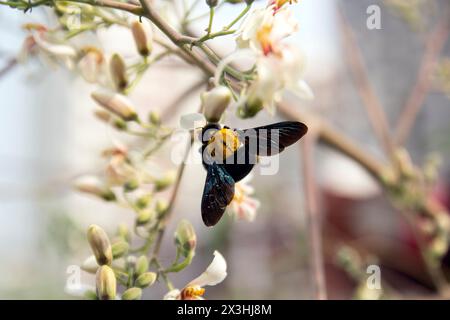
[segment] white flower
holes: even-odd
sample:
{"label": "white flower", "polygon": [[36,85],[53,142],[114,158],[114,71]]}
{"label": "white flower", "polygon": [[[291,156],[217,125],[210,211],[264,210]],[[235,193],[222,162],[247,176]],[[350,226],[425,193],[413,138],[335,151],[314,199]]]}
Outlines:
{"label": "white flower", "polygon": [[83,54],[77,65],[79,71],[82,77],[88,82],[93,83],[97,83],[105,73],[105,60],[102,52],[98,49],[94,47],[86,47],[81,50]]}
{"label": "white flower", "polygon": [[31,33],[30,37],[26,39],[26,42],[24,46],[23,51],[20,55],[22,58],[28,56],[31,52],[31,50],[36,50],[40,58],[50,63],[50,64],[55,62],[64,64],[69,69],[73,69],[75,60],[77,56],[77,52],[75,48],[67,44],[63,40],[55,38],[54,34],[50,33],[45,26],[37,24],[27,24],[23,27]]}
{"label": "white flower", "polygon": [[224,280],[227,275],[227,265],[225,260],[221,254],[217,250],[214,253],[214,258],[210,265],[207,268],[201,275],[190,282],[181,290],[177,289],[174,289],[170,291],[164,296],[164,300],[202,300],[202,297],[205,291],[204,286],[212,286],[220,283]]}
{"label": "white flower", "polygon": [[257,9],[252,12],[244,22],[240,30],[240,34],[237,40],[238,48],[249,48],[259,53],[266,55],[279,52],[281,43],[283,39],[292,34],[298,30],[298,22],[294,19],[290,10],[285,9],[281,9],[275,13],[271,7],[268,7],[264,9]]}
{"label": "white flower", "polygon": [[256,216],[257,210],[260,206],[260,202],[256,199],[252,198],[251,196],[254,192],[254,188],[248,184],[252,178],[251,174],[239,182],[235,184],[235,192],[234,197],[232,201],[226,211],[235,218],[241,220],[249,221],[250,222],[254,220]]}
{"label": "white flower", "polygon": [[280,101],[285,90],[291,91],[299,97],[308,100],[314,97],[312,90],[303,79],[304,65],[305,58],[301,51],[292,45],[283,44],[278,54],[263,55],[258,58],[256,63],[257,77],[250,85],[247,92],[247,100],[241,110],[244,115],[252,116],[265,106],[268,110],[273,115],[275,103]]}

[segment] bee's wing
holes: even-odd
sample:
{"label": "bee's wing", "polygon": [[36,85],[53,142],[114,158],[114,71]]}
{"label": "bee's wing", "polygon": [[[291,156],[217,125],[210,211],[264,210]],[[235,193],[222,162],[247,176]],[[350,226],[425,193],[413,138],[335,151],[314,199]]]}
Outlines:
{"label": "bee's wing", "polygon": [[300,122],[290,121],[286,121],[282,122],[276,123],[270,125],[259,127],[243,130],[238,130],[241,141],[243,141],[250,154],[256,154],[262,156],[269,156],[280,153],[287,147],[293,144],[306,134],[308,129],[306,125]]}
{"label": "bee's wing", "polygon": [[235,182],[231,176],[221,167],[214,162],[207,167],[207,175],[202,198],[201,207],[203,223],[204,222],[206,226],[214,226],[221,218],[227,206],[232,200],[234,196],[234,188]]}

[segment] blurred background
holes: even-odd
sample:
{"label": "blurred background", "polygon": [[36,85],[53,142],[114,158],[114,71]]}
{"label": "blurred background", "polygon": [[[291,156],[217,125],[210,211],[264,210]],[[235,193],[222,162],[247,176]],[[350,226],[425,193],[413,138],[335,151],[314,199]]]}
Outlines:
{"label": "blurred background", "polygon": [[[95,223],[112,233],[120,222],[132,223],[133,215],[128,211],[74,191],[72,187],[74,179],[81,175],[98,173],[105,165],[99,151],[111,146],[112,139],[121,139],[120,135],[93,117],[94,104],[89,95],[95,87],[57,67],[51,68],[33,60],[24,65],[15,65],[0,77],[0,299],[70,299],[64,292],[67,266],[80,263],[91,253],[84,234],[88,225]],[[374,135],[363,104],[351,76],[347,62],[350,49],[342,34],[342,18],[348,23],[361,50],[369,79],[388,117],[392,131],[416,81],[429,36],[450,8],[447,0],[396,0],[304,0],[292,7],[301,29],[291,40],[307,54],[306,80],[315,92],[315,100],[302,104],[298,110],[318,113],[369,152],[381,159],[385,157]],[[255,196],[262,202],[255,222],[233,221],[226,216],[216,228],[205,228],[201,220],[200,203],[205,174],[201,165],[188,165],[175,206],[173,221],[186,217],[194,224],[198,238],[197,254],[192,264],[183,272],[172,277],[175,286],[180,288],[203,271],[212,259],[212,252],[217,248],[228,261],[228,277],[222,284],[207,290],[207,298],[280,299],[309,299],[313,297],[305,216],[301,147],[291,147],[280,156],[280,172],[275,176],[254,175]],[[347,248],[364,263],[380,265],[383,279],[395,294],[408,297],[433,295],[435,290],[425,269],[412,231],[372,178],[357,164],[326,147],[319,146],[314,159],[320,192],[319,206],[321,215],[326,284],[329,298],[346,299],[368,295],[357,291],[358,283],[340,264],[338,256]],[[449,142],[450,129],[449,74],[436,68],[430,90],[407,144],[414,163],[421,165],[431,153],[438,153],[442,160],[434,196],[443,204],[450,207]],[[191,84],[199,79],[199,74],[169,58],[150,70],[131,97],[141,112],[167,109]],[[25,34],[20,26],[31,21],[52,25],[54,21],[49,13],[41,9],[25,14],[6,7],[0,7],[0,71],[20,51]],[[129,31],[114,27],[100,32],[98,37],[88,36],[82,41],[100,46],[107,52],[119,52],[126,57],[135,49]],[[166,121],[177,126],[179,115],[198,110],[200,92],[192,92],[178,103],[183,105]],[[227,114],[227,124],[232,127],[250,127],[280,120],[261,112],[256,118],[244,121]],[[381,9],[381,30],[369,30],[366,25],[368,7],[374,4]],[[161,259],[168,264],[173,257],[172,224],[163,243]],[[234,51],[234,38],[213,41],[212,46],[226,53]],[[236,14],[236,6],[225,6],[216,21],[219,26]],[[166,291],[162,283],[145,292],[145,298],[160,299]],[[438,66],[445,66],[445,57],[450,58],[450,43],[445,43]],[[93,283],[93,277],[83,273],[83,282]],[[200,19],[198,31],[207,23]],[[169,168],[173,165],[163,161],[162,166]],[[198,6],[199,14],[206,8]],[[443,264],[450,263],[450,256]]]}

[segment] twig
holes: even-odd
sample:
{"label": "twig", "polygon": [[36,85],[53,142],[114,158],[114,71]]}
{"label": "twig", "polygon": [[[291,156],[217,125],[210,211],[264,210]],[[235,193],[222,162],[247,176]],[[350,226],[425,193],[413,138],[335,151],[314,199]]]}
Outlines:
{"label": "twig", "polygon": [[381,180],[384,164],[372,156],[365,150],[361,148],[339,131],[333,127],[327,122],[324,120],[316,118],[315,116],[303,114],[297,111],[299,109],[284,101],[278,104],[278,109],[285,117],[307,123],[310,126],[316,126],[318,131],[318,136],[321,142],[326,144],[353,159],[367,170],[373,177],[379,181]]}
{"label": "twig", "polygon": [[175,183],[171,196],[169,200],[169,205],[164,214],[164,216],[161,220],[159,225],[159,229],[157,237],[153,251],[152,256],[154,258],[158,257],[164,235],[165,234],[166,226],[173,212],[174,204],[178,195],[178,192],[186,165],[187,159],[190,153],[191,149],[194,139],[193,135],[191,135],[190,141],[185,153],[182,163],[180,165]]}
{"label": "twig", "polygon": [[303,153],[303,171],[305,191],[306,209],[306,213],[307,221],[310,268],[313,281],[314,295],[317,300],[326,300],[327,296],[322,245],[321,222],[320,213],[318,208],[317,189],[315,178],[314,154],[315,144],[317,140],[317,133],[314,127],[312,127],[301,145]]}
{"label": "twig", "polygon": [[434,30],[430,34],[427,41],[424,54],[422,58],[421,65],[417,77],[416,82],[410,94],[397,123],[395,140],[398,145],[401,145],[406,143],[420,110],[423,105],[432,84],[432,74],[435,70],[435,66],[440,55],[449,36],[450,28],[450,15],[447,11],[440,20]]}
{"label": "twig", "polygon": [[18,63],[17,59],[13,58],[12,57],[2,69],[0,69],[0,78],[4,76],[12,70]]}
{"label": "twig", "polygon": [[388,155],[392,155],[395,150],[387,118],[383,108],[371,84],[365,67],[362,53],[360,48],[357,43],[354,33],[342,11],[339,9],[340,25],[345,43],[344,47],[346,51],[347,62],[352,73],[353,81],[367,111],[373,129],[384,149]]}

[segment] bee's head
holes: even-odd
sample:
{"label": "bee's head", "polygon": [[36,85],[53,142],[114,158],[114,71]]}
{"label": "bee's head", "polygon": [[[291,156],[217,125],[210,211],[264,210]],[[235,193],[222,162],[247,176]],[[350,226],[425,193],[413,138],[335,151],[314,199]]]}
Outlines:
{"label": "bee's head", "polygon": [[199,139],[202,143],[207,144],[211,139],[215,133],[221,129],[221,125],[217,123],[208,123],[207,125],[202,128],[201,135],[199,138]]}

